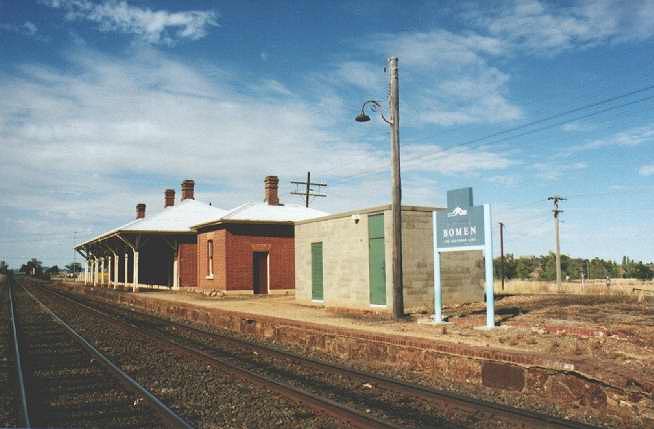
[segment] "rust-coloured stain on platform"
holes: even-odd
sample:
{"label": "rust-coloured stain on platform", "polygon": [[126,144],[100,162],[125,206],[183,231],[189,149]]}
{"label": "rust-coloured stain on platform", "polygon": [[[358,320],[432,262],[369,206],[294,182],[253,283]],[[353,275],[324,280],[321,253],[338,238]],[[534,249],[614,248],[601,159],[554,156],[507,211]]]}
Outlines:
{"label": "rust-coloured stain on platform", "polygon": [[524,369],[516,366],[490,362],[484,362],[482,365],[482,382],[484,386],[509,390],[520,391],[524,388],[525,380]]}

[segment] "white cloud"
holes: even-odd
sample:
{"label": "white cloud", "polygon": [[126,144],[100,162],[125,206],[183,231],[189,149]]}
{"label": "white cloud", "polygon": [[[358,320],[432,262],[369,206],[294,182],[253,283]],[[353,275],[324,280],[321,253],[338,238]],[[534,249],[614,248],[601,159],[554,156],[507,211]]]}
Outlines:
{"label": "white cloud", "polygon": [[568,155],[579,152],[615,146],[628,147],[634,147],[640,145],[654,142],[654,126],[641,126],[622,131],[605,138],[593,140],[589,142],[574,146],[562,152],[562,155]]}
{"label": "white cloud", "polygon": [[265,79],[253,87],[258,91],[264,93],[268,93],[274,95],[291,96],[292,92],[282,83],[276,80],[272,79]]}
{"label": "white cloud", "polygon": [[510,186],[515,186],[519,181],[517,177],[508,175],[496,175],[494,176],[489,176],[486,180],[492,183],[500,185],[509,187]]}
{"label": "white cloud", "polygon": [[638,173],[642,176],[650,176],[654,175],[654,164],[651,164],[647,165],[643,165],[639,168]]}
{"label": "white cloud", "polygon": [[642,40],[654,36],[654,2],[647,0],[639,0],[627,2],[616,0],[594,0],[582,1],[567,7],[559,7],[555,9],[554,5],[536,0],[514,0],[504,6],[483,15],[476,14],[476,21],[492,35],[500,38],[512,46],[543,54],[555,54],[563,50],[579,47],[586,47],[609,41],[621,42],[631,40]]}
{"label": "white cloud", "polygon": [[352,85],[356,86],[364,90],[374,93],[378,93],[384,86],[384,77],[383,69],[379,66],[375,67],[374,65],[368,63],[356,61],[347,61],[338,65],[337,74],[337,80]]}
{"label": "white cloud", "polygon": [[153,10],[130,5],[125,1],[114,1],[110,0],[100,3],[95,3],[88,0],[43,0],[44,4],[53,8],[63,9],[66,13],[66,20],[86,20],[96,23],[101,31],[109,32],[114,31],[137,35],[147,42],[155,44],[160,43],[171,44],[180,39],[197,40],[206,36],[210,27],[218,27],[217,14],[213,11],[196,11],[171,12],[164,10]]}
{"label": "white cloud", "polygon": [[27,21],[20,25],[4,23],[0,23],[0,30],[24,35],[30,37],[45,41],[47,38],[39,33],[38,27],[34,23]]}
{"label": "white cloud", "polygon": [[[247,200],[261,199],[263,175],[279,174],[283,199],[290,202],[288,181],[302,177],[308,170],[330,183],[330,198],[316,202],[319,208],[336,211],[388,201],[388,195],[374,190],[389,188],[387,175],[370,175],[354,180],[340,180],[366,172],[387,171],[389,163],[385,133],[372,133],[352,124],[351,112],[343,107],[343,100],[332,95],[294,97],[281,81],[264,81],[247,85],[242,75],[234,75],[202,65],[179,61],[151,48],[137,47],[122,55],[108,56],[83,48],[73,49],[59,68],[28,64],[17,67],[15,74],[0,76],[0,140],[4,143],[0,166],[4,174],[0,193],[21,196],[0,201],[0,217],[22,220],[6,226],[8,235],[27,231],[37,222],[42,230],[69,231],[68,225],[75,225],[80,239],[132,219],[136,202],[146,202],[150,213],[161,208],[163,188],[177,187],[183,178],[196,178],[198,195],[228,209]],[[407,182],[417,184],[405,189],[405,200],[428,205],[436,187],[419,180],[420,174],[453,174],[503,169],[512,162],[503,156],[482,150],[448,152],[435,145],[403,145],[403,166]],[[71,242],[54,243],[58,253],[67,256]],[[374,145],[374,138],[385,139],[382,146]],[[348,193],[350,197],[337,197],[337,192]],[[347,121],[351,128],[338,125]]]}
{"label": "white cloud", "polygon": [[[405,101],[419,113],[410,117],[414,123],[447,126],[462,124],[495,123],[513,121],[522,117],[522,110],[508,99],[508,87],[509,75],[490,65],[489,61],[500,59],[509,54],[507,47],[499,38],[486,36],[472,32],[456,33],[444,30],[429,32],[405,32],[397,34],[377,34],[366,38],[365,46],[370,46],[381,56],[398,56],[400,60],[400,71],[402,86],[411,85],[420,89],[414,92],[413,98]],[[383,88],[383,83],[368,77],[366,71],[379,69],[356,63],[361,71],[357,73],[365,84],[358,85],[365,89]],[[375,76],[383,77],[382,73],[376,72]]]}
{"label": "white cloud", "polygon": [[562,178],[564,175],[573,173],[575,171],[584,170],[589,166],[584,162],[575,162],[573,163],[537,163],[533,164],[533,168],[536,170],[536,175],[543,179],[551,181],[556,181]]}
{"label": "white cloud", "polygon": [[385,52],[389,55],[395,55],[402,58],[401,63],[416,67],[439,68],[446,68],[477,64],[484,61],[485,56],[498,56],[506,52],[506,48],[500,39],[493,37],[489,37],[473,33],[458,34],[444,30],[437,30],[430,32],[408,32],[388,34],[379,34],[369,37],[367,45],[373,46],[376,50]]}
{"label": "white cloud", "polygon": [[522,115],[521,109],[507,100],[505,96],[507,83],[509,79],[508,75],[492,67],[485,67],[471,75],[453,78],[439,82],[437,90],[428,92],[430,102],[431,106],[426,107],[420,117],[426,123],[442,125],[450,125],[480,123],[500,123],[519,119]]}
{"label": "white cloud", "polygon": [[572,123],[567,123],[561,126],[561,130],[568,132],[582,132],[591,131],[595,129],[596,128],[592,125],[587,123],[579,122],[570,122]]}

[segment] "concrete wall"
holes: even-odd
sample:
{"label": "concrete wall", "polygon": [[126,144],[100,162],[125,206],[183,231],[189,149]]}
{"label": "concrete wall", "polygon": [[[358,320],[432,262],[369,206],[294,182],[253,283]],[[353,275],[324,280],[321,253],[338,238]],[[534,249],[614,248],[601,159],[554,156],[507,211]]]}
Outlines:
{"label": "concrete wall", "polygon": [[[295,238],[296,299],[298,303],[311,304],[311,243],[323,242],[323,268],[324,302],[317,304],[346,309],[384,311],[392,311],[392,217],[389,207],[382,207],[378,210],[365,210],[358,214],[359,222],[354,222],[351,212],[343,216],[331,216],[321,220],[300,223],[296,225]],[[406,207],[402,210],[403,227],[403,276],[405,311],[410,312],[433,312],[433,237],[431,209]],[[468,302],[483,301],[484,267],[481,252],[459,252],[442,255],[441,262],[444,305],[450,305]],[[385,308],[370,307],[369,290],[368,216],[384,212],[384,222],[387,304]]]}
{"label": "concrete wall", "polygon": [[368,234],[368,215],[361,215],[358,223],[348,216],[317,222],[298,224],[295,228],[295,274],[296,300],[301,303],[312,303],[311,293],[312,289],[311,272],[311,243],[323,242],[323,269],[324,301],[327,305],[359,309],[369,309]]}
{"label": "concrete wall", "polygon": [[465,251],[459,252],[441,253],[441,272],[442,298],[444,306],[473,302],[484,302],[485,273],[484,260],[482,251]]}

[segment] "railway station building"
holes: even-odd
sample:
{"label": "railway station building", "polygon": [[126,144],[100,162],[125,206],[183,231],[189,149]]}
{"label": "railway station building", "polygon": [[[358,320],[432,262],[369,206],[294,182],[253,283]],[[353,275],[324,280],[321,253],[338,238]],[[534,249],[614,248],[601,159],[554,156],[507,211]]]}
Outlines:
{"label": "railway station building", "polygon": [[237,294],[271,294],[288,292],[294,289],[295,277],[295,222],[328,215],[324,212],[296,204],[280,204],[278,192],[278,176],[267,176],[264,181],[264,202],[251,202],[240,205],[217,219],[194,225],[193,229],[197,232],[198,286],[202,288]]}
{"label": "railway station building", "polygon": [[[297,303],[330,307],[337,310],[382,313],[392,312],[392,217],[390,204],[295,222],[295,297]],[[434,211],[443,209],[432,207],[402,206],[403,294],[406,312],[434,312],[434,260],[432,215]],[[446,305],[483,301],[484,267],[480,251],[451,253],[441,255],[441,272],[443,301]]]}
{"label": "railway station building", "polygon": [[87,260],[84,281],[96,285],[122,285],[137,288],[141,286],[175,288],[197,286],[197,233],[190,226],[218,218],[228,212],[194,199],[194,180],[185,180],[181,186],[181,201],[175,205],[175,190],[167,189],[164,194],[164,209],[149,218],[145,213],[146,209],[145,204],[138,204],[136,219],[120,227],[116,228],[78,245],[74,248]]}

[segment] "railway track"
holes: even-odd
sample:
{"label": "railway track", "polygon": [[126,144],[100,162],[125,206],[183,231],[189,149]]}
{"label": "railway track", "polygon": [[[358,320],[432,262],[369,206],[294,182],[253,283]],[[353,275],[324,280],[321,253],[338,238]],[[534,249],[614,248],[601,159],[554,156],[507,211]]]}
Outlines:
{"label": "railway track", "polygon": [[17,409],[16,425],[22,427],[147,427],[192,428],[189,424],[148,390],[133,379],[29,292],[22,288],[16,291],[11,278],[7,291],[17,389]]}
{"label": "railway track", "polygon": [[16,374],[11,331],[9,301],[9,296],[7,292],[8,284],[5,277],[4,281],[0,281],[0,386],[4,386],[0,390],[0,427],[14,427],[18,425],[17,418],[17,385],[14,379]]}
{"label": "railway track", "polygon": [[317,397],[326,395],[331,401],[345,403],[350,409],[356,409],[399,427],[482,427],[559,428],[589,429],[595,426],[560,419],[546,415],[470,398],[448,392],[406,383],[390,378],[353,369],[345,366],[297,355],[283,350],[255,343],[223,333],[214,332],[132,311],[49,288],[49,292],[78,305],[107,320],[115,320],[172,344],[183,347],[199,359],[211,360],[219,359],[222,363],[273,379],[279,383],[301,386]]}
{"label": "railway track", "polygon": [[[110,316],[104,316],[103,324],[107,331],[111,330],[122,333],[129,332],[130,341],[135,342],[148,341],[156,340],[158,344],[158,349],[175,356],[175,360],[182,362],[192,362],[230,376],[238,378],[242,382],[249,385],[254,385],[259,389],[274,394],[273,397],[281,396],[312,411],[318,415],[328,417],[317,424],[311,423],[312,427],[330,428],[334,427],[350,427],[370,429],[399,429],[396,425],[376,418],[365,413],[299,388],[236,366],[198,350],[172,342],[164,337],[153,332],[147,332]],[[93,312],[93,316],[96,320],[99,313],[86,306],[76,303],[76,307],[71,310],[71,300],[62,303],[63,296],[57,295],[58,303],[53,298],[52,291],[48,294],[44,294],[42,288],[29,288],[58,313],[67,306],[69,311],[80,314],[80,309]],[[254,426],[245,424],[231,423],[236,427],[266,427],[271,426],[270,422],[260,421]],[[298,427],[306,427],[302,422],[306,417],[302,416],[293,426]],[[254,404],[249,404],[249,409],[254,413]],[[198,386],[190,386],[194,390],[198,390]],[[290,427],[287,424],[273,426]],[[264,413],[266,417],[271,418],[268,413]]]}

